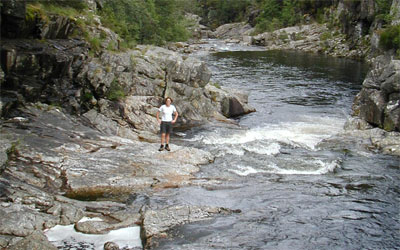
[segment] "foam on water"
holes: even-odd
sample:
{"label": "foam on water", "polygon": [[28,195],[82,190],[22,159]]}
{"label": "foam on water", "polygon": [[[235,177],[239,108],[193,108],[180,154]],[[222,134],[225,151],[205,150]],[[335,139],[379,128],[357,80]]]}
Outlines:
{"label": "foam on water", "polygon": [[[142,247],[140,236],[140,227],[138,226],[124,228],[110,231],[109,233],[105,234],[98,235],[92,234],[86,234],[75,231],[74,225],[70,225],[64,226],[58,225],[54,227],[45,231],[44,233],[50,242],[51,242],[58,247],[68,246],[68,249],[89,249],[102,250],[105,243],[110,241],[118,244],[120,248],[127,248]],[[83,218],[80,222],[91,220],[92,221],[103,221],[99,218]]]}
{"label": "foam on water", "polygon": [[286,169],[280,168],[280,167],[273,163],[269,164],[268,167],[271,170],[266,172],[279,174],[292,175],[321,175],[326,174],[330,172],[333,172],[336,168],[340,167],[340,163],[336,160],[331,162],[324,162],[321,160],[314,160],[313,162],[314,166],[317,166],[317,169],[313,170],[304,170],[290,169]]}
{"label": "foam on water", "polygon": [[343,119],[330,118],[312,117],[305,117],[305,121],[297,122],[286,122],[278,124],[267,124],[262,127],[254,128],[247,131],[240,131],[232,135],[227,136],[223,136],[215,134],[211,134],[205,137],[202,141],[206,144],[217,145],[228,144],[232,145],[245,144],[250,142],[267,140],[282,143],[296,147],[304,148],[310,150],[316,150],[316,146],[323,140],[328,138],[342,131],[345,120]]}
{"label": "foam on water", "polygon": [[262,155],[276,155],[280,153],[281,146],[277,143],[273,143],[267,146],[259,145],[243,145],[243,148],[247,151]]}
{"label": "foam on water", "polygon": [[258,173],[267,172],[264,170],[256,169],[250,166],[240,166],[240,165],[236,167],[239,169],[231,169],[230,171],[238,175],[242,176],[246,176],[250,174],[254,174]]}
{"label": "foam on water", "polygon": [[287,169],[280,167],[275,163],[270,163],[261,169],[253,166],[244,166],[240,165],[236,166],[236,169],[230,169],[228,170],[240,176],[246,176],[251,174],[264,173],[269,173],[287,175],[321,175],[333,172],[336,168],[340,168],[340,163],[336,160],[328,162],[325,162],[321,160],[312,160],[303,163],[308,165],[308,169]]}

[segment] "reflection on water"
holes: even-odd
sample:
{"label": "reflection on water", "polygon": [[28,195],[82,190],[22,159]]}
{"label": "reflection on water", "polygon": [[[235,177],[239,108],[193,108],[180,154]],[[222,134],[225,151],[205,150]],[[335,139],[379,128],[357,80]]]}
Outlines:
{"label": "reflection on water", "polygon": [[218,206],[241,210],[241,214],[219,217],[210,221],[177,227],[172,233],[175,237],[161,241],[158,249],[394,249],[399,247],[399,214],[400,174],[398,158],[373,154],[367,151],[362,143],[355,138],[328,140],[343,131],[343,126],[349,116],[353,98],[360,88],[367,69],[365,64],[349,60],[292,52],[235,51],[219,53],[204,57],[213,72],[212,81],[221,85],[250,91],[249,102],[258,111],[238,119],[240,127],[216,124],[186,132],[179,143],[208,150],[217,156],[216,162],[201,168],[198,178],[214,178],[225,181],[218,186],[188,187],[161,192],[155,199],[160,202],[197,205]]}

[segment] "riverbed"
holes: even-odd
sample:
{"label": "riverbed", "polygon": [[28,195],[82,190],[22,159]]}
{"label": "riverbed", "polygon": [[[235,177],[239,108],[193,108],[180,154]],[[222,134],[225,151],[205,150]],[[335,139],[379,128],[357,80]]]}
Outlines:
{"label": "riverbed", "polygon": [[346,122],[350,117],[353,99],[360,89],[369,66],[359,61],[288,51],[263,51],[259,48],[209,41],[204,47],[213,47],[217,52],[198,53],[197,56],[206,61],[213,74],[211,81],[217,86],[237,88],[249,93],[249,104],[256,108],[257,112],[235,119],[238,125],[214,123],[175,134],[174,143],[196,147],[213,153],[217,157],[214,163],[202,167],[196,178],[200,184],[202,179],[207,184],[168,189],[155,193],[150,199],[150,204],[162,203],[168,205],[182,204],[224,207],[242,212],[226,216],[220,216],[205,222],[184,225],[176,228],[170,233],[171,237],[159,241],[158,249],[399,249],[400,231],[399,217],[400,177],[399,158],[379,154],[370,150],[367,142],[355,137],[341,137]]}

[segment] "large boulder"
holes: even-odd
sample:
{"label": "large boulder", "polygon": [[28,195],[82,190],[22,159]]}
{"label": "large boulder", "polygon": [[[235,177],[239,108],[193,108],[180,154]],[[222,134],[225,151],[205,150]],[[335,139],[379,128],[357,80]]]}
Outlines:
{"label": "large boulder", "polygon": [[227,38],[234,39],[241,39],[244,37],[242,36],[247,36],[251,34],[254,30],[252,26],[250,24],[244,23],[231,23],[229,24],[225,24],[218,27],[213,33],[213,34],[216,38],[225,39],[229,39]]}
{"label": "large boulder", "polygon": [[400,0],[393,0],[391,8],[390,13],[392,17],[392,25],[395,25],[400,24]]}
{"label": "large boulder", "polygon": [[26,10],[26,5],[25,1],[15,0],[11,0],[7,1],[2,1],[1,12],[1,34],[2,38],[6,37],[13,38],[17,38],[24,35],[25,16]]}
{"label": "large boulder", "polygon": [[387,131],[400,131],[400,60],[394,60],[386,56],[379,56],[374,61],[371,69],[363,83],[363,87],[359,94],[356,96],[353,108],[353,113],[373,125],[384,129]]}
{"label": "large boulder", "polygon": [[45,250],[57,250],[58,248],[50,243],[46,237],[41,231],[36,231],[31,234],[23,239],[14,244],[13,244],[6,249],[13,250],[22,250],[26,249]]}
{"label": "large boulder", "polygon": [[[5,59],[2,64],[5,73],[4,82],[2,85],[2,101],[20,103],[22,98],[22,102],[31,102],[40,101],[50,103],[57,105],[69,104],[71,98],[75,98],[77,87],[72,84],[74,75],[78,72],[80,67],[86,59],[87,48],[85,42],[76,40],[50,40],[42,42],[35,40],[11,40],[3,39],[1,45],[1,53]],[[6,106],[7,102],[2,104]]]}
{"label": "large boulder", "polygon": [[[90,107],[99,109],[99,113],[117,122],[124,127],[130,126],[134,131],[148,131],[154,133],[158,132],[158,125],[155,118],[156,113],[164,98],[168,96],[173,99],[180,115],[177,126],[182,127],[204,122],[209,119],[238,116],[255,110],[247,106],[247,95],[245,101],[228,91],[222,89],[217,92],[227,98],[212,98],[207,87],[212,74],[205,63],[193,57],[187,57],[166,49],[156,46],[141,46],[123,53],[114,53],[104,52],[99,59],[92,59],[88,64],[84,65],[78,76],[78,81],[87,89],[93,89],[97,96],[104,96],[111,92],[114,85],[119,85],[125,96],[118,101],[118,105],[114,104],[102,105],[109,102],[97,100],[97,105]],[[241,109],[235,102],[235,97],[241,104],[246,103],[245,108]],[[224,112],[221,106],[227,99],[229,103],[224,105],[228,111]],[[236,107],[229,112],[229,108]]]}

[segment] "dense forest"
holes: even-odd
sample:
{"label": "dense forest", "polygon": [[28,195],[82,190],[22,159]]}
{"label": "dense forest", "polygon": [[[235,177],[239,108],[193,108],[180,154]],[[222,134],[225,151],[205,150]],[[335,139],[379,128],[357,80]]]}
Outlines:
{"label": "dense forest", "polygon": [[[189,13],[201,16],[201,24],[213,29],[223,24],[235,22],[246,22],[255,27],[255,34],[290,26],[313,22],[326,23],[333,28],[340,28],[341,23],[333,17],[333,12],[339,1],[335,0],[320,1],[316,0],[120,0],[118,1],[103,1],[102,7],[96,14],[100,15],[103,25],[107,26],[116,32],[122,39],[121,48],[128,48],[138,44],[152,44],[161,45],[171,41],[187,41],[192,35],[187,29],[195,24],[184,15]],[[393,0],[376,0],[374,8],[374,18],[368,22],[380,23],[382,28],[381,37],[381,44],[384,49],[400,49],[400,25],[390,26],[391,19],[390,8]],[[28,14],[36,11],[53,12],[74,16],[85,12],[91,23],[90,14],[86,13],[86,7],[82,1],[59,1],[55,2],[33,1],[28,9]],[[345,4],[356,5],[362,0],[346,1]],[[95,48],[98,41],[94,40],[92,44]]]}

